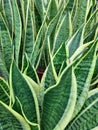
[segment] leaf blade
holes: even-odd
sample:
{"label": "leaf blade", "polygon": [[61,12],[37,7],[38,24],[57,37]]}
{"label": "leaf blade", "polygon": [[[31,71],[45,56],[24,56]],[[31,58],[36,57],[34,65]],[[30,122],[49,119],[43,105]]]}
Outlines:
{"label": "leaf blade", "polygon": [[[5,104],[4,103],[0,101],[0,120],[1,124],[0,125],[0,129],[9,129],[20,130],[18,129],[28,130],[26,129],[30,130],[30,127],[27,123],[22,116],[17,113]],[[9,117],[9,121],[8,119]],[[6,121],[6,125],[5,123]]]}
{"label": "leaf blade", "polygon": [[[73,112],[76,99],[76,90],[77,92],[76,85],[77,87],[76,82],[76,81],[73,71],[71,67],[68,68],[68,69],[64,71],[59,82],[57,84],[46,90],[44,98],[43,106],[42,123],[41,121],[42,125],[42,129],[45,130],[45,129],[49,130],[56,129],[54,130],[64,129],[69,121]],[[68,118],[66,118],[68,110],[70,105],[71,105],[72,110],[71,108],[69,111],[70,114]],[[73,103],[69,101],[69,98],[68,97],[72,98],[70,100],[73,98]],[[69,82],[69,80],[72,81],[72,82]],[[72,87],[72,83],[73,83],[73,87]],[[70,76],[70,80],[69,78]],[[72,88],[71,90],[71,86]]]}
{"label": "leaf blade", "polygon": [[18,97],[19,100],[22,106],[23,113],[26,119],[30,122],[34,124],[39,123],[40,123],[39,114],[39,110],[37,98],[35,93],[33,89],[30,84],[27,83],[25,79],[20,72],[17,67],[15,63],[13,63],[10,71],[11,80],[10,82],[12,83],[10,83],[12,87],[12,89],[14,92],[14,96]]}

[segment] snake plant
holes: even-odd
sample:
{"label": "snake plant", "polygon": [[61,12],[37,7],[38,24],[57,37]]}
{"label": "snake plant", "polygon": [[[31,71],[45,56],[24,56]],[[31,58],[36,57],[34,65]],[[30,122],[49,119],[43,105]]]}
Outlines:
{"label": "snake plant", "polygon": [[97,130],[98,128],[98,60],[98,7],[97,9],[98,4],[96,0],[37,0],[0,0],[0,130]]}

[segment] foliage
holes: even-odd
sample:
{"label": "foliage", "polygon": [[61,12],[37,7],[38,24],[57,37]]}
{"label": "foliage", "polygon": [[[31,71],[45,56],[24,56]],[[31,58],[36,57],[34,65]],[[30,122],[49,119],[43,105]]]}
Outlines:
{"label": "foliage", "polygon": [[57,0],[0,0],[0,76],[1,74],[0,81],[0,130],[4,129],[9,130],[51,130],[86,130],[91,129],[93,130],[98,128],[98,89],[96,88],[98,83],[98,11],[97,4],[96,0]]}

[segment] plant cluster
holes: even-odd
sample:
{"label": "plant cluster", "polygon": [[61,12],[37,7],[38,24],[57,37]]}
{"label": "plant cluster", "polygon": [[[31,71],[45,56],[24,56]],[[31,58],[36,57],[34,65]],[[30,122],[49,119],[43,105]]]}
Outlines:
{"label": "plant cluster", "polygon": [[96,0],[0,0],[0,130],[97,130],[98,128],[98,84],[98,9],[98,5]]}

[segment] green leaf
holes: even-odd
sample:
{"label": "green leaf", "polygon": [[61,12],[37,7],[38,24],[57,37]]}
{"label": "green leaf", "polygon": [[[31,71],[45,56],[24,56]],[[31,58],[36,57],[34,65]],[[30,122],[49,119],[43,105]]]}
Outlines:
{"label": "green leaf", "polygon": [[14,40],[13,41],[14,47],[15,59],[18,66],[18,64],[19,55],[21,40],[21,29],[22,25],[21,24],[21,20],[18,7],[16,0],[11,0],[12,9],[13,13],[13,19],[14,33]]}
{"label": "green leaf", "polygon": [[68,67],[70,68],[64,70],[59,80],[56,85],[52,86],[48,89],[45,92],[44,100],[43,105],[43,110],[42,115],[41,126],[42,130],[63,130],[69,122],[71,118],[72,114],[73,113],[76,101],[77,89],[76,80],[72,67]]}
{"label": "green leaf", "polygon": [[[24,19],[26,20],[27,16],[28,18],[27,14],[30,1],[31,0],[23,0],[21,4],[23,4],[20,6],[23,6],[23,10],[21,11],[23,11]],[[25,21],[25,22],[26,22],[26,21]]]}
{"label": "green leaf", "polygon": [[54,68],[53,62],[51,60],[51,62],[46,69],[43,75],[41,82],[41,87],[45,89],[46,89],[55,84],[57,80],[57,76],[56,72]]}
{"label": "green leaf", "polygon": [[70,60],[70,62],[74,61],[76,58],[79,62],[80,57],[82,57],[82,55],[87,51],[85,50],[89,50],[88,49],[91,45],[92,43],[93,45],[94,41],[95,40],[91,41],[85,44],[82,44],[74,53],[71,57]]}
{"label": "green leaf", "polygon": [[24,50],[27,54],[30,59],[32,51],[33,50],[34,42],[34,27],[32,15],[30,10],[28,6],[28,9],[26,21],[26,26],[25,24],[26,28],[26,32],[25,43],[24,47],[25,45],[25,50]]}
{"label": "green leaf", "polygon": [[11,1],[9,0],[3,0],[3,6],[4,10],[3,8],[4,14],[4,16],[6,20],[10,34],[13,39],[13,14],[11,5]]}
{"label": "green leaf", "polygon": [[36,59],[38,55],[41,43],[42,36],[44,31],[44,26],[45,22],[44,20],[43,24],[42,24],[40,29],[37,35],[37,36],[34,46],[31,56],[30,61],[34,67],[36,60]]}
{"label": "green leaf", "polygon": [[37,35],[36,39],[33,50],[31,55],[30,62],[33,64],[31,65],[35,65],[35,62],[38,55],[39,50],[41,45],[41,41],[43,37],[43,34],[45,30],[46,24],[45,25],[46,21],[46,17],[48,13],[50,5],[51,5],[51,0],[50,1],[48,5],[46,14],[43,22]]}
{"label": "green leaf", "polygon": [[73,7],[74,9],[74,5],[76,1],[77,0],[68,0],[68,5],[67,3],[66,11],[68,11],[72,12]]}
{"label": "green leaf", "polygon": [[38,1],[40,0],[35,0],[35,4],[41,17],[42,22],[44,19],[44,5],[43,0]]}
{"label": "green leaf", "polygon": [[28,62],[28,66],[26,72],[27,75],[31,78],[37,83],[39,83],[39,79],[37,73],[35,69],[31,64],[32,63]]}
{"label": "green leaf", "polygon": [[28,58],[26,53],[25,53],[22,60],[22,67],[21,71],[24,72],[28,65]]}
{"label": "green leaf", "polygon": [[57,75],[58,75],[61,67],[64,61],[66,62],[68,57],[68,54],[66,49],[65,44],[62,44],[57,51],[53,57],[53,62]]}
{"label": "green leaf", "polygon": [[31,130],[29,125],[28,124],[24,119],[23,117],[13,110],[8,106],[2,102],[0,100],[0,129],[3,130],[3,129],[7,130],[5,129],[9,130],[7,129],[14,130],[20,130],[18,129],[25,130]]}
{"label": "green leaf", "polygon": [[74,53],[83,43],[83,26],[78,29],[78,30],[69,41],[68,40],[67,46],[69,53],[68,57],[70,58]]}
{"label": "green leaf", "polygon": [[[25,79],[31,86],[31,88],[32,86],[36,94],[38,101],[40,109],[41,110],[43,107],[43,102],[44,92],[40,85],[39,84],[35,84],[37,83],[28,76],[24,74],[23,75]],[[40,111],[40,112],[41,112],[42,111]]]}
{"label": "green leaf", "polygon": [[33,80],[28,76],[24,74],[23,75],[23,76],[28,83],[31,84],[31,85],[33,88],[38,98],[39,98],[40,86]]}
{"label": "green leaf", "polygon": [[2,15],[0,13],[0,25],[1,31],[0,29],[1,33],[0,31],[1,35],[1,41],[2,53],[4,54],[2,54],[4,58],[4,59],[8,72],[12,61],[12,39],[11,39],[9,31],[7,26]]}
{"label": "green leaf", "polygon": [[33,18],[31,10],[31,4],[30,6],[31,1],[29,0],[24,0],[26,1],[20,0],[22,1],[18,1],[18,3],[20,6],[19,5],[20,9],[19,7],[20,10],[19,10],[21,17],[23,24],[22,22],[23,27],[22,32],[22,42],[21,47],[23,50],[22,56],[24,52],[26,52],[29,58],[30,58],[32,50],[33,50],[34,40],[34,25]]}
{"label": "green leaf", "polygon": [[87,36],[91,31],[94,27],[96,24],[98,27],[98,21],[97,23],[98,20],[94,18],[97,17],[98,13],[98,9],[96,9],[92,15],[90,17],[87,22],[85,26],[85,34],[84,32],[86,38]]}
{"label": "green leaf", "polygon": [[[91,1],[89,1],[90,8],[87,16],[87,20],[89,20],[93,13],[97,10],[97,6],[98,2],[95,0]],[[94,19],[94,21],[98,22],[96,21],[97,19],[97,14]]]}
{"label": "green leaf", "polygon": [[30,62],[30,61],[27,55],[25,53],[24,60],[24,64],[23,62],[24,66],[23,64],[24,68],[24,73],[32,79],[37,83],[39,83],[39,79],[37,73],[35,69]]}
{"label": "green leaf", "polygon": [[57,3],[56,0],[52,0],[49,13],[49,17],[48,15],[49,19],[48,17],[49,21],[50,21],[55,17],[58,11]]}
{"label": "green leaf", "polygon": [[2,77],[6,79],[7,81],[8,79],[8,73],[5,63],[4,58],[2,54],[2,50],[1,41],[1,28],[0,31],[0,77]]}
{"label": "green leaf", "polygon": [[[71,15],[72,21],[73,21],[75,14],[76,16],[77,11],[77,7],[78,3],[77,0],[74,0],[72,11],[71,10]],[[71,0],[69,0],[69,1],[70,1]],[[72,0],[72,1],[73,1],[73,0]]]}
{"label": "green leaf", "polygon": [[[11,79],[10,83],[12,88],[11,89],[11,93],[14,92],[14,95],[16,98],[17,96],[21,105],[22,112],[25,118],[28,122],[31,122],[31,125],[37,125],[37,123],[40,124],[40,119],[39,110],[38,101],[34,90],[30,83],[28,83],[22,75],[18,68],[17,67],[15,63],[16,62],[13,62],[10,73],[10,81]],[[13,96],[12,94],[11,96]],[[13,100],[13,97],[12,98]]]}
{"label": "green leaf", "polygon": [[91,41],[91,42],[84,44],[81,45],[74,53],[71,57],[72,58],[68,59],[68,50],[66,47],[66,58],[62,63],[58,76],[60,75],[60,74],[65,68],[67,66],[71,63],[75,64],[73,66],[77,64],[83,55],[86,51],[87,49],[88,51],[88,47],[89,49],[92,43],[93,45],[94,41]]}
{"label": "green leaf", "polygon": [[98,46],[97,42],[95,42],[94,44],[93,42],[93,46],[92,44],[90,48],[86,53],[87,54],[85,54],[81,57],[79,61],[75,66],[75,73],[77,81],[77,100],[73,116],[74,117],[76,116],[82,107],[85,102],[85,101],[87,98],[90,85],[91,81],[93,75],[96,62],[96,53]]}
{"label": "green leaf", "polygon": [[93,100],[91,98],[91,102],[88,103],[86,108],[78,115],[66,130],[74,130],[72,129],[79,130],[91,130],[97,126],[98,124],[98,98],[97,98]]}
{"label": "green leaf", "polygon": [[5,63],[4,59],[1,52],[0,53],[0,76],[3,77],[7,82],[8,80],[8,73]]}
{"label": "green leaf", "polygon": [[97,56],[96,64],[93,76],[94,79],[98,74],[98,53]]}
{"label": "green leaf", "polygon": [[98,126],[97,126],[94,128],[90,130],[97,130],[98,128]]}
{"label": "green leaf", "polygon": [[75,8],[76,10],[76,12],[74,16],[73,23],[73,28],[74,26],[73,31],[74,33],[78,30],[83,23],[85,23],[85,22],[87,15],[87,6],[89,1],[87,2],[86,0],[82,0],[81,2],[81,0],[77,0],[77,5],[76,3],[77,7]]}
{"label": "green leaf", "polygon": [[5,90],[8,96],[9,94],[10,96],[9,87],[9,86],[7,82],[1,77],[0,78],[0,84]]}
{"label": "green leaf", "polygon": [[90,90],[88,94],[88,97],[83,106],[81,110],[81,112],[86,108],[95,100],[98,98],[98,88],[95,89],[91,90]]}
{"label": "green leaf", "polygon": [[[53,35],[55,31],[55,29],[58,22],[59,18],[63,10],[63,8],[60,8],[60,9],[55,17],[50,22],[47,28],[46,34],[45,34],[45,37],[43,42],[43,44],[40,52],[39,60],[38,61],[40,61],[41,56],[44,50],[46,49],[48,49],[48,44],[47,44],[48,43],[48,38],[50,41],[51,42],[50,47],[51,47],[51,51],[53,47]],[[44,49],[44,48],[46,48]],[[48,57],[50,57],[48,56]],[[46,55],[47,56],[47,55]],[[46,58],[47,58],[47,57]]]}
{"label": "green leaf", "polygon": [[98,33],[97,26],[98,28],[98,24],[97,22],[86,36],[84,39],[84,44],[88,42],[92,41],[97,38]]}
{"label": "green leaf", "polygon": [[43,89],[47,89],[48,88],[56,83],[58,79],[55,68],[54,67],[52,55],[50,49],[50,44],[48,40],[48,48],[49,48],[48,52],[49,50],[48,54],[49,52],[50,62],[46,68],[46,69],[42,77],[41,84],[41,85]]}
{"label": "green leaf", "polygon": [[10,101],[9,91],[9,87],[5,80],[4,79],[0,77],[0,100],[8,105],[9,105]]}
{"label": "green leaf", "polygon": [[55,53],[57,51],[61,44],[66,42],[71,35],[72,33],[71,21],[71,17],[69,13],[67,15],[66,13],[64,17],[62,17],[62,21],[61,19],[60,23],[58,23],[57,27],[56,27],[54,39],[53,48],[53,53]]}
{"label": "green leaf", "polygon": [[42,24],[42,21],[38,10],[36,6],[35,5],[35,1],[31,1],[34,3],[32,4],[33,6],[32,14],[34,19],[32,20],[34,20],[34,24],[35,36],[36,38],[38,31],[39,33],[39,30]]}

